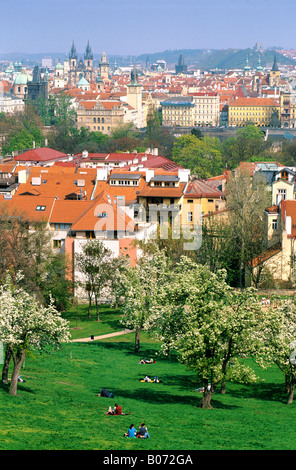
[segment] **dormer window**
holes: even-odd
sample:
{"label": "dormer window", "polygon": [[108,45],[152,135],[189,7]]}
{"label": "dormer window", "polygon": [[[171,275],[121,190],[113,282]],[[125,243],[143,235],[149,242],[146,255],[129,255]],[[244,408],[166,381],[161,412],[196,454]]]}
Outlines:
{"label": "dormer window", "polygon": [[288,172],[287,171],[283,171],[281,174],[281,178],[286,181],[288,181]]}

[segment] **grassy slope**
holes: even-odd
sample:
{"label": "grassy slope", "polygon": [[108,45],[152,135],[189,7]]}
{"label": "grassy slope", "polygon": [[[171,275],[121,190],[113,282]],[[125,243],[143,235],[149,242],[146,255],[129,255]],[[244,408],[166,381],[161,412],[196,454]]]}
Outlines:
{"label": "grassy slope", "polygon": [[[226,395],[215,394],[213,400],[214,410],[202,410],[197,406],[201,395],[193,390],[199,385],[194,380],[194,374],[185,370],[184,366],[172,360],[157,357],[157,363],[150,365],[138,365],[139,357],[157,353],[159,347],[143,336],[142,351],[137,356],[133,350],[133,334],[108,340],[64,345],[60,351],[52,355],[28,357],[21,375],[27,382],[19,384],[18,397],[9,397],[6,387],[0,385],[0,450],[57,450],[131,450],[214,450],[248,450],[295,449],[294,426],[296,411],[296,403],[287,407],[282,377],[277,369],[259,372],[266,382],[250,386],[229,383]],[[131,423],[138,427],[142,420],[147,424],[151,438],[143,441],[124,439],[123,434]],[[106,416],[105,411],[116,402],[123,406],[123,411],[131,411],[131,416]],[[146,373],[159,376],[163,383],[157,384],[140,383],[139,379]],[[104,385],[116,395],[114,399],[101,398],[96,395]]]}

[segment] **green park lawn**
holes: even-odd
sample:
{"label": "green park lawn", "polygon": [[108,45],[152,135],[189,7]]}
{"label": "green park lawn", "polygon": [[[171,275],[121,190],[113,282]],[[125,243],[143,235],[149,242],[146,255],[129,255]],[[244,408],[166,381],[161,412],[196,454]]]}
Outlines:
{"label": "green park lawn", "polygon": [[[7,386],[0,384],[0,450],[176,450],[294,450],[296,446],[295,432],[296,404],[286,405],[283,377],[277,369],[257,370],[264,382],[249,386],[228,382],[226,395],[215,393],[212,400],[213,410],[199,409],[200,394],[194,390],[202,384],[196,383],[194,373],[187,370],[173,358],[168,359],[158,355],[160,346],[145,334],[141,335],[141,352],[134,353],[134,333],[125,335],[98,341],[80,342],[65,344],[55,354],[28,354],[21,375],[26,381],[18,384],[18,394],[15,398],[8,394]],[[83,320],[83,308],[79,307],[79,330],[70,330],[75,337],[104,334],[112,330],[119,331],[122,327],[119,322],[120,311],[103,308],[101,322],[97,322],[95,318]],[[137,428],[143,420],[147,426],[152,438],[144,440],[123,438],[123,434],[133,422]],[[132,413],[125,416],[106,416],[105,411],[116,402],[123,406],[123,411]],[[162,382],[158,384],[143,383],[138,380],[145,374],[158,375]],[[104,398],[96,396],[103,386],[114,393],[115,399]],[[139,359],[151,355],[157,360],[156,364],[146,365],[138,364]],[[76,328],[76,317],[71,322],[71,328]],[[73,311],[65,313],[70,320]]]}

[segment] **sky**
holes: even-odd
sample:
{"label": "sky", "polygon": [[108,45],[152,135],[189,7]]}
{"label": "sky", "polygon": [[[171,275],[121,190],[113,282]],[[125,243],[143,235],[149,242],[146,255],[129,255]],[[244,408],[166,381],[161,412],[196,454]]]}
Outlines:
{"label": "sky", "polygon": [[262,42],[265,47],[280,46],[286,49],[296,49],[295,19],[296,7],[296,0],[287,0],[282,3],[277,0],[61,0],[14,0],[10,2],[0,0],[0,54],[13,52],[24,53],[32,53],[69,52],[74,39],[78,53],[84,53],[88,39],[94,53],[101,55],[102,51],[114,55],[136,55],[178,49],[201,49],[252,48],[256,42]]}

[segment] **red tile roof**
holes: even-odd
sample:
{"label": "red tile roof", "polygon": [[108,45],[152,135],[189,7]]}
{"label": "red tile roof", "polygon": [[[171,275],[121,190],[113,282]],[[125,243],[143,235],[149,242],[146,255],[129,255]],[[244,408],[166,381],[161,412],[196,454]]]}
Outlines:
{"label": "red tile roof", "polygon": [[278,107],[279,105],[277,102],[270,98],[248,98],[240,97],[231,103],[230,102],[229,106],[246,107],[263,107],[261,106],[268,107]]}
{"label": "red tile roof", "polygon": [[56,160],[60,159],[64,159],[68,157],[67,154],[52,149],[47,147],[43,147],[43,148],[32,149],[23,153],[20,155],[14,157],[14,160],[20,162],[43,162]]}
{"label": "red tile roof", "polygon": [[222,191],[221,191],[202,180],[194,180],[190,182],[189,182],[184,196],[186,197],[199,198],[221,198],[224,196],[223,195]]}

